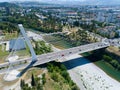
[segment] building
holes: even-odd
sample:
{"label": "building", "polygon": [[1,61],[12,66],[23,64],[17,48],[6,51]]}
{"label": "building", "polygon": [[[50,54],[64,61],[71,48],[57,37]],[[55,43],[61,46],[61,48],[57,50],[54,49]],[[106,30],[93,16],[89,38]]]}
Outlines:
{"label": "building", "polygon": [[11,51],[14,50],[12,51],[17,50],[21,50],[26,49],[26,47],[25,43],[23,39],[12,39],[11,41],[10,39],[9,46],[9,51]]}

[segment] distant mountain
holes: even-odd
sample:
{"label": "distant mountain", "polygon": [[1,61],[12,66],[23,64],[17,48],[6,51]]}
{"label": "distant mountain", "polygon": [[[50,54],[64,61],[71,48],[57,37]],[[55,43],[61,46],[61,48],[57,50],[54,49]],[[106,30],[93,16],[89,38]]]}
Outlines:
{"label": "distant mountain", "polygon": [[[120,0],[82,0],[81,3],[81,4],[85,4],[96,5],[120,5]],[[80,1],[79,0],[79,2],[80,2]]]}
{"label": "distant mountain", "polygon": [[[70,4],[68,5],[72,4],[83,5],[120,5],[120,0],[35,0],[35,1],[48,3],[61,4]],[[34,0],[29,0],[32,1]]]}
{"label": "distant mountain", "polygon": [[120,0],[43,0],[46,2],[53,3],[66,4],[71,4],[84,5],[120,5]]}
{"label": "distant mountain", "polygon": [[36,0],[36,1],[49,3],[60,4],[71,4],[84,5],[118,5],[119,4],[120,6],[120,0]]}
{"label": "distant mountain", "polygon": [[[37,2],[44,3],[57,4],[67,4],[72,5],[70,4],[83,5],[120,5],[120,0],[4,0],[2,1],[13,2],[31,2],[29,1],[34,2],[32,1]],[[1,0],[0,2],[2,2]]]}
{"label": "distant mountain", "polygon": [[0,7],[11,7],[12,8],[19,7],[19,6],[13,3],[3,2],[1,2],[0,5]]}

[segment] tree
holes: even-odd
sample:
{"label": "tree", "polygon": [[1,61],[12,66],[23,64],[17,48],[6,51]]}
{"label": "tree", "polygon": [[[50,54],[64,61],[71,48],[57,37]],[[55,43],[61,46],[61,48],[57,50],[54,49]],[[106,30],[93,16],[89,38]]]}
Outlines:
{"label": "tree", "polygon": [[59,77],[58,76],[56,72],[52,72],[54,73],[51,73],[51,77],[54,81],[58,82]]}
{"label": "tree", "polygon": [[68,71],[65,71],[65,70],[61,72],[61,75],[65,78],[66,78],[70,75],[66,72]]}
{"label": "tree", "polygon": [[120,70],[120,65],[118,65],[117,69]]}
{"label": "tree", "polygon": [[74,84],[71,88],[71,90],[79,90],[79,88],[75,85]]}
{"label": "tree", "polygon": [[103,58],[105,61],[110,62],[112,61],[112,58],[110,56],[104,55]]}
{"label": "tree", "polygon": [[119,65],[118,61],[116,60],[112,60],[111,63],[116,69]]}
{"label": "tree", "polygon": [[44,41],[36,41],[38,42],[34,41],[35,45],[35,48],[34,48],[37,55],[44,54],[42,53],[47,53],[52,51],[51,46],[50,44],[46,45]]}
{"label": "tree", "polygon": [[53,72],[54,69],[53,64],[49,63],[47,63],[47,66],[48,72]]}
{"label": "tree", "polygon": [[42,84],[44,85],[46,83],[45,72],[42,76]]}
{"label": "tree", "polygon": [[117,38],[119,38],[119,33],[116,32],[114,37]]}
{"label": "tree", "polygon": [[32,86],[36,86],[35,79],[34,80],[34,75],[32,74],[31,80],[31,84]]}
{"label": "tree", "polygon": [[73,24],[73,25],[78,27],[79,25],[79,21],[75,21]]}
{"label": "tree", "polygon": [[26,85],[25,84],[24,80],[21,79],[20,83],[20,87],[22,88]]}
{"label": "tree", "polygon": [[63,72],[63,70],[67,70],[65,66],[66,65],[60,64],[60,68]]}
{"label": "tree", "polygon": [[37,89],[38,90],[43,90],[43,86],[39,83],[38,82]]}

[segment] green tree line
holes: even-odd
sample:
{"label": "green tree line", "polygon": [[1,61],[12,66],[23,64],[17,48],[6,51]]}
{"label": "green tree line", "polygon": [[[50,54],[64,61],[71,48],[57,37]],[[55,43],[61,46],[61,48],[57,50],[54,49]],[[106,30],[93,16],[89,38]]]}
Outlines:
{"label": "green tree line", "polygon": [[24,16],[22,16],[19,14],[14,14],[13,17],[11,17],[3,18],[3,22],[4,21],[16,24],[21,24],[19,23],[23,24],[26,28],[31,28],[39,31],[48,33],[53,32],[62,31],[62,27],[59,21],[58,23],[54,18],[49,18],[45,20],[42,20],[42,22],[38,20],[38,19],[35,15],[34,13],[30,13],[32,14],[28,14]]}
{"label": "green tree line", "polygon": [[116,70],[120,70],[120,62],[117,61],[119,60],[114,59],[110,56],[106,55],[103,55],[103,60],[104,60],[112,65]]}

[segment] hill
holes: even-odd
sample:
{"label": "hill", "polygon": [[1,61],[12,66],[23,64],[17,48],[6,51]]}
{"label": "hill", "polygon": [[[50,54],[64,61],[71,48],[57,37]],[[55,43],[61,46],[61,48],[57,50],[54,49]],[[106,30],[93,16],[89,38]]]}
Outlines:
{"label": "hill", "polygon": [[13,3],[3,2],[1,2],[0,5],[0,7],[7,7],[14,8],[18,8],[19,6]]}

